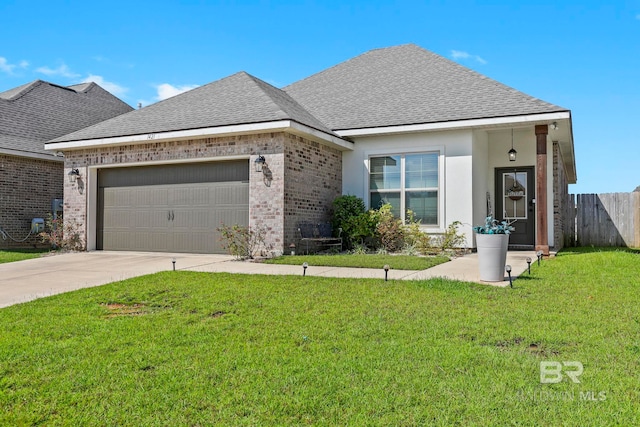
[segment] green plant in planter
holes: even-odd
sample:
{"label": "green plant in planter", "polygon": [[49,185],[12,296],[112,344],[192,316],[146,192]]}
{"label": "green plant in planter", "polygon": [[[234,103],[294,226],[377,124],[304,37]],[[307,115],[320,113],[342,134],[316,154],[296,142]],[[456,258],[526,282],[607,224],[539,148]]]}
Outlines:
{"label": "green plant in planter", "polygon": [[500,222],[496,219],[491,216],[487,216],[485,220],[485,225],[481,226],[477,226],[473,227],[474,231],[479,234],[509,234],[515,230],[515,228],[511,226],[509,222],[505,221]]}

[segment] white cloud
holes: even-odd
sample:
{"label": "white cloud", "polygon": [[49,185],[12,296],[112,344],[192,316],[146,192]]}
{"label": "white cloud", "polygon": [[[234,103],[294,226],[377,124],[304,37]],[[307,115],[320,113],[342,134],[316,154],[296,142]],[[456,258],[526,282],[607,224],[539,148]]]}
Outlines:
{"label": "white cloud", "polygon": [[103,88],[111,93],[116,96],[123,96],[127,91],[128,93],[128,88],[122,86],[112,82],[106,81],[102,76],[89,74],[87,77],[82,80],[82,83],[94,82]]}
{"label": "white cloud", "polygon": [[29,66],[29,62],[25,60],[20,61],[18,64],[10,64],[6,58],[2,57],[0,57],[0,72],[3,72],[12,75],[14,74],[14,70],[17,68],[25,69]]}
{"label": "white cloud", "polygon": [[174,86],[168,83],[164,83],[156,86],[157,91],[157,95],[156,99],[160,101],[177,95],[193,89],[198,87],[200,85],[192,85]]}
{"label": "white cloud", "polygon": [[76,78],[81,75],[75,73],[71,71],[67,65],[63,63],[58,68],[52,68],[45,66],[37,68],[35,71],[49,76],[55,75],[56,76],[61,76],[69,78]]}
{"label": "white cloud", "polygon": [[451,52],[451,56],[454,60],[463,59],[472,59],[480,63],[481,64],[487,64],[487,61],[485,60],[481,57],[477,55],[473,55],[468,53],[468,52],[463,51],[453,50]]}
{"label": "white cloud", "polygon": [[15,67],[15,65],[11,64],[9,64],[5,57],[0,57],[0,71],[4,72],[8,74],[12,74]]}

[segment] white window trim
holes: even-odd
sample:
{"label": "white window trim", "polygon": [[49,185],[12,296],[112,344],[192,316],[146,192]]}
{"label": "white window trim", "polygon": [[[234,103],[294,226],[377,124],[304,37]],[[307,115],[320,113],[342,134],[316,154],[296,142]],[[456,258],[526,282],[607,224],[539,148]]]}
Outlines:
{"label": "white window trim", "polygon": [[[367,209],[371,209],[371,197],[370,182],[369,178],[370,174],[370,159],[373,157],[388,156],[392,156],[396,155],[400,156],[424,153],[438,153],[438,159],[438,224],[421,224],[420,228],[428,232],[437,233],[441,233],[445,232],[445,204],[445,147],[440,145],[429,146],[413,147],[401,150],[393,151],[386,149],[367,150],[363,152],[364,158],[364,185],[363,194],[365,194],[365,205]],[[401,182],[404,186],[404,174],[401,174]],[[404,191],[402,191],[401,201],[404,201]],[[402,161],[404,163],[404,156]]]}

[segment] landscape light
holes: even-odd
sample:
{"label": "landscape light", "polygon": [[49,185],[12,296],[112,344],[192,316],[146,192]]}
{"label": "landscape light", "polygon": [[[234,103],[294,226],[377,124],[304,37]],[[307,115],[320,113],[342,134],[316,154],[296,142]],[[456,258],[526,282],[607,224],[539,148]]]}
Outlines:
{"label": "landscape light", "polygon": [[505,266],[506,272],[507,272],[509,277],[510,287],[513,288],[513,285],[511,273],[512,269],[511,265],[507,265]]}
{"label": "landscape light", "polygon": [[173,267],[173,271],[175,271],[176,263],[176,258],[173,258],[172,261]]}
{"label": "landscape light", "polygon": [[528,258],[527,256],[526,261],[528,265],[528,273],[530,276],[530,268],[532,260],[529,256]]}
{"label": "landscape light", "polygon": [[302,264],[303,270],[303,276],[306,276],[306,269],[308,268],[308,264],[309,263],[305,262]]}
{"label": "landscape light", "polygon": [[536,254],[537,256],[538,262],[538,266],[540,266],[540,263],[543,253],[540,249],[539,252],[538,250]]}
{"label": "landscape light", "polygon": [[390,270],[390,266],[387,264],[385,264],[383,268],[385,272],[385,281],[388,281],[388,271]]}

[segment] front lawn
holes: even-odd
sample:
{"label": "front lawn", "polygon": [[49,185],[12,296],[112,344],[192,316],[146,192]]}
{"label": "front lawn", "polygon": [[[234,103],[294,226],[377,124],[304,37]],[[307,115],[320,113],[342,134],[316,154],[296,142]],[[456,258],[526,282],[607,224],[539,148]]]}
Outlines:
{"label": "front lawn", "polygon": [[0,250],[0,264],[5,263],[18,261],[40,257],[44,253],[49,252],[49,249],[14,249],[12,250]]}
{"label": "front lawn", "polygon": [[424,270],[445,262],[450,260],[444,256],[428,257],[401,255],[356,254],[336,254],[334,255],[308,255],[282,256],[266,260],[265,263],[274,264],[301,265],[306,261],[309,265],[316,266],[347,267],[364,268],[375,268],[382,269],[385,265],[389,265],[391,269],[400,270]]}
{"label": "front lawn", "polygon": [[[409,425],[639,425],[640,375],[640,254],[632,252],[565,251],[516,281],[513,289],[443,280],[415,281],[220,274],[171,271],[42,299],[0,310],[0,425]],[[573,363],[562,367],[561,383],[540,382],[540,362]],[[584,371],[575,384],[566,373],[576,370],[581,363]]]}

